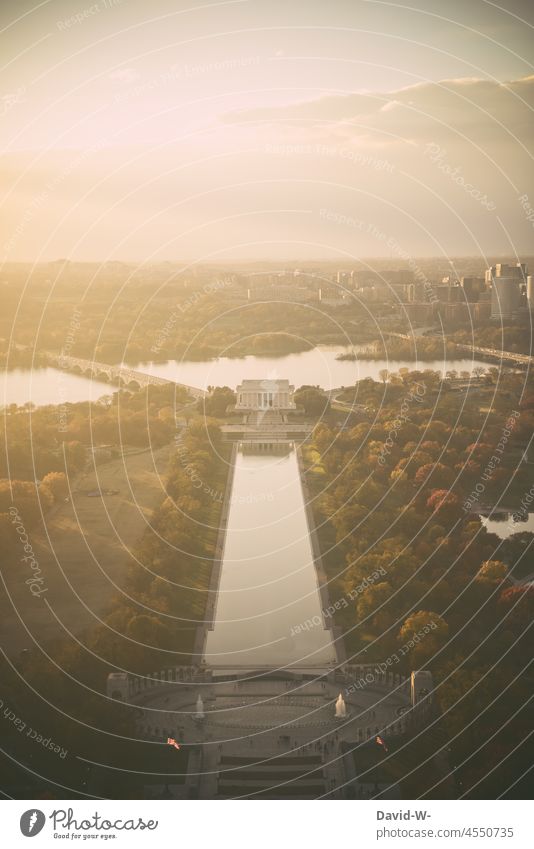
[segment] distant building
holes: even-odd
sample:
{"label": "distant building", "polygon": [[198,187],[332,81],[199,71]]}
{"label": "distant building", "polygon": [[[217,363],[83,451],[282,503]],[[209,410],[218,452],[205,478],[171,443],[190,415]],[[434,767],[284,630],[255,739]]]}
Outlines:
{"label": "distant building", "polygon": [[446,282],[444,283],[438,284],[433,287],[433,291],[439,302],[444,303],[457,303],[464,300],[464,294],[461,286],[450,282]]}
{"label": "distant building", "polygon": [[478,302],[481,294],[485,292],[486,288],[486,284],[484,278],[463,276],[460,281],[466,301],[473,303]]}
{"label": "distant building", "polygon": [[317,301],[320,297],[319,293],[308,288],[295,285],[288,285],[278,284],[280,285],[261,286],[263,287],[256,286],[247,290],[247,297],[249,301],[280,301],[294,303],[302,303],[306,302]]}
{"label": "distant building", "polygon": [[237,388],[237,399],[235,407],[236,412],[243,411],[247,412],[268,410],[287,411],[296,409],[296,405],[293,399],[294,391],[294,386],[289,384],[289,380],[262,379],[264,380],[244,380]]}
{"label": "distant building", "polygon": [[326,306],[349,306],[353,300],[352,296],[348,295],[339,289],[328,289],[320,288],[318,293],[320,302]]}
{"label": "distant building", "polygon": [[439,313],[443,321],[449,324],[469,323],[471,315],[470,307],[471,305],[465,302],[452,302],[450,303],[443,303],[439,305]]}
{"label": "distant building", "polygon": [[401,307],[402,316],[409,320],[411,323],[420,324],[429,324],[433,322],[434,318],[434,308],[433,304],[422,302],[416,302],[414,303],[403,303]]}
{"label": "distant building", "polygon": [[480,300],[476,303],[470,304],[471,315],[474,322],[478,322],[487,321],[491,315],[491,304],[490,300]]}
{"label": "distant building", "polygon": [[415,301],[415,287],[414,283],[389,283],[389,285],[384,289],[385,299],[391,301],[395,301],[403,303],[411,303]]}
{"label": "distant building", "polygon": [[490,269],[492,291],[491,306],[491,319],[500,321],[513,319],[521,308],[524,295],[522,295],[522,285],[526,284],[527,270],[525,265],[520,263],[513,265],[499,263]]}
{"label": "distant building", "polygon": [[394,285],[408,285],[414,283],[414,274],[412,270],[408,269],[401,269],[399,270],[385,270],[382,274],[382,278],[386,283]]}

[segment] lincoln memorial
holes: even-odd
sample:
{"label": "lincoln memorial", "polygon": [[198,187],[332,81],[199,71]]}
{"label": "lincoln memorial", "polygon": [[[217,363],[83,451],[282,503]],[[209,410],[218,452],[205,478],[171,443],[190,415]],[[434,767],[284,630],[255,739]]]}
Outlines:
{"label": "lincoln memorial", "polygon": [[258,411],[265,410],[288,411],[297,409],[293,398],[294,386],[290,385],[288,380],[262,379],[264,380],[244,380],[237,388],[237,401],[235,407],[235,411]]}

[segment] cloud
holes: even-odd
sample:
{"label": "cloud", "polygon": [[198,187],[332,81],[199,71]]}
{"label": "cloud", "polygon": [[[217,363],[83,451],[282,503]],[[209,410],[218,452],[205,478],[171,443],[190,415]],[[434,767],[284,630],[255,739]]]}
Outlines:
{"label": "cloud", "polygon": [[383,93],[360,93],[323,97],[278,108],[245,109],[228,113],[222,116],[223,122],[237,124],[261,124],[317,129],[354,138],[373,138],[388,142],[435,139],[437,134],[449,137],[465,135],[472,139],[489,141],[510,138],[517,135],[523,139],[532,133],[534,102],[534,76],[500,83],[490,80],[471,78],[446,79],[439,82],[426,82]]}

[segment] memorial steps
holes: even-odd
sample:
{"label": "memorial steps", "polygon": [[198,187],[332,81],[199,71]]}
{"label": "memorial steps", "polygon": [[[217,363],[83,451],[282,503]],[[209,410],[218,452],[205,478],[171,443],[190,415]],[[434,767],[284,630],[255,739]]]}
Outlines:
{"label": "memorial steps", "polygon": [[315,799],[325,794],[327,789],[324,775],[321,755],[299,755],[292,754],[269,759],[260,763],[256,757],[222,756],[219,765],[219,771],[217,798],[233,798],[245,796],[249,798],[268,799]]}

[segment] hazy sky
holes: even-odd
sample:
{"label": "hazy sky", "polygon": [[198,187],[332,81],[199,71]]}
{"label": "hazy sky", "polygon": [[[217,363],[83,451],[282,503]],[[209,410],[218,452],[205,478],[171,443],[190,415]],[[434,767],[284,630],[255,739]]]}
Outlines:
{"label": "hazy sky", "polygon": [[216,260],[338,257],[341,265],[363,256],[533,253],[534,184],[532,162],[534,74],[532,59],[534,5],[528,2],[489,3],[484,0],[414,0],[413,5],[371,0],[235,0],[219,3],[171,0],[48,0],[36,4],[24,1],[0,3],[0,118],[1,178],[0,258],[4,261],[53,259]]}

